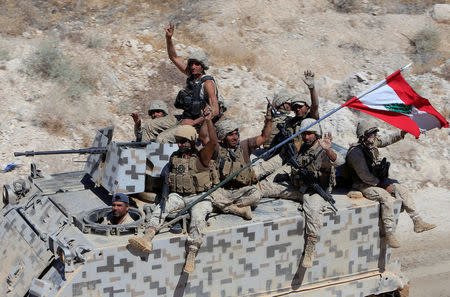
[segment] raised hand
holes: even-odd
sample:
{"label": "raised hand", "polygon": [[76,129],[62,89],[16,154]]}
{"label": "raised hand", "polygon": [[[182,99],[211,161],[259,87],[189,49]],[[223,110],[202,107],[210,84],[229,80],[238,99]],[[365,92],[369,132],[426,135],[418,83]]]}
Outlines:
{"label": "raised hand", "polygon": [[313,89],[314,87],[314,72],[310,71],[312,70],[308,70],[304,72],[304,79],[302,79],[304,83],[308,86],[309,89]]}
{"label": "raised hand", "polygon": [[327,133],[326,132],[321,140],[319,140],[319,145],[325,150],[329,149],[331,148],[332,140],[332,136],[330,132]]}
{"label": "raised hand", "polygon": [[135,124],[139,126],[141,124],[141,120],[139,116],[136,112],[132,112],[134,113],[131,113],[131,117],[132,117]]}
{"label": "raised hand", "polygon": [[172,38],[174,31],[174,24],[171,22],[170,22],[168,27],[165,29],[166,37],[166,38],[170,38],[168,39]]}

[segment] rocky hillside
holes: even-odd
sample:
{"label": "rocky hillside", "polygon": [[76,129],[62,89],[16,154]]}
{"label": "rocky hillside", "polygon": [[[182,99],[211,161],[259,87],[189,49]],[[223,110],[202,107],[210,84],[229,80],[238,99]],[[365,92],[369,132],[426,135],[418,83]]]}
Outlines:
{"label": "rocky hillside", "polygon": [[[315,72],[316,82],[320,97],[320,111],[323,115],[404,65],[414,63],[404,75],[417,92],[428,99],[448,119],[450,114],[449,97],[450,59],[449,34],[450,18],[449,5],[436,5],[434,1],[394,0],[361,1],[341,0],[300,1],[296,0],[202,1],[106,1],[102,0],[84,1],[7,1],[0,3],[0,98],[2,108],[0,126],[0,164],[2,168],[11,163],[21,164],[15,171],[0,174],[0,184],[9,182],[18,174],[27,175],[30,161],[48,173],[82,168],[84,156],[63,156],[24,158],[13,158],[13,151],[63,149],[89,147],[96,129],[109,125],[115,125],[115,141],[130,141],[133,137],[131,112],[136,111],[145,116],[149,102],[157,97],[171,103],[185,79],[169,61],[165,50],[164,29],[170,20],[176,24],[174,39],[179,56],[187,57],[192,48],[201,48],[209,54],[212,67],[209,72],[216,77],[229,109],[228,116],[242,121],[242,136],[253,136],[261,130],[266,96],[270,98],[280,89],[287,87],[298,93],[308,94],[301,79],[304,70],[310,69]],[[418,140],[409,135],[402,143],[387,148],[384,153],[393,161],[392,174],[415,189],[428,186],[449,188],[449,130],[432,130]],[[323,129],[333,132],[335,141],[344,146],[354,141],[355,125],[362,115],[346,110],[342,110],[323,122]],[[380,122],[387,131],[395,129]]]}

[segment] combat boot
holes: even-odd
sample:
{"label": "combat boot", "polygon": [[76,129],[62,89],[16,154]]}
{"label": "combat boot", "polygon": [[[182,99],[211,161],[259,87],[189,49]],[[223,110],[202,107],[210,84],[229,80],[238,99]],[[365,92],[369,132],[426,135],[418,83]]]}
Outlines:
{"label": "combat boot", "polygon": [[400,247],[400,243],[395,236],[393,231],[387,231],[386,234],[386,243],[389,247],[394,248],[398,248]]}
{"label": "combat boot", "polygon": [[150,253],[152,250],[152,240],[154,237],[156,233],[156,229],[153,227],[149,227],[146,232],[142,238],[136,237],[129,239],[129,244],[135,248],[145,253]]}
{"label": "combat boot", "polygon": [[306,240],[305,252],[304,255],[302,263],[302,266],[305,268],[311,268],[313,260],[314,260],[315,246],[318,240],[316,237],[308,236]]}
{"label": "combat boot", "polygon": [[436,224],[430,224],[425,222],[419,217],[415,219],[413,219],[414,228],[414,232],[419,233],[430,230],[436,227]]}
{"label": "combat boot", "polygon": [[193,273],[195,268],[195,260],[198,249],[198,248],[194,246],[190,246],[189,249],[189,251],[187,255],[185,264],[184,271],[185,272],[189,274]]}
{"label": "combat boot", "polygon": [[233,205],[228,206],[225,211],[228,213],[236,215],[241,217],[247,220],[251,220],[252,218],[252,216],[251,207],[249,206],[240,207],[236,205],[232,204]]}

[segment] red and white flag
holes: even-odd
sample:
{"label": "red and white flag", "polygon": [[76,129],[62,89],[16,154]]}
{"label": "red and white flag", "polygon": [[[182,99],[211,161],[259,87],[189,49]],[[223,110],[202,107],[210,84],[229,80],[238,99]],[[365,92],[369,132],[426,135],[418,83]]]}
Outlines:
{"label": "red and white flag", "polygon": [[401,70],[407,68],[405,67],[392,74],[384,80],[362,94],[347,101],[342,107],[349,107],[367,113],[413,135],[418,138],[421,132],[425,132],[434,128],[449,127],[449,124],[442,115],[437,112],[426,98],[424,98],[417,94],[405,80],[401,74]]}

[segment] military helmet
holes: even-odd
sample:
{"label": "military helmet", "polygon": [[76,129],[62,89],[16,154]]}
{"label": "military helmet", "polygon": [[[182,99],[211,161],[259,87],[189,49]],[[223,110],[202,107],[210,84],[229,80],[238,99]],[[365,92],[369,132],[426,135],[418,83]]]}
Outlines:
{"label": "military helmet", "polygon": [[216,128],[217,134],[219,139],[224,139],[228,133],[232,132],[239,128],[239,124],[235,121],[230,119],[224,119],[216,124]]}
{"label": "military helmet", "polygon": [[196,50],[192,52],[191,53],[188,59],[187,64],[189,65],[190,62],[195,61],[199,62],[202,66],[204,70],[210,69],[209,68],[209,59],[205,52],[204,52],[201,50]]}
{"label": "military helmet", "polygon": [[148,111],[149,116],[151,112],[151,111],[158,110],[160,110],[164,112],[166,116],[168,113],[168,109],[167,105],[164,101],[160,100],[153,100],[150,104]]}
{"label": "military helmet", "polygon": [[296,104],[306,104],[308,108],[311,107],[312,102],[309,96],[299,94],[295,94],[292,98],[291,102],[291,106],[293,106]]}
{"label": "military helmet", "polygon": [[360,138],[365,135],[371,134],[372,133],[377,132],[380,130],[376,127],[378,126],[372,121],[368,120],[366,121],[364,121],[358,122],[356,130],[356,134],[358,138]]}
{"label": "military helmet", "polygon": [[[314,132],[319,138],[322,134],[322,130],[320,125],[319,123],[310,127],[306,130],[304,131]],[[300,130],[302,130],[306,128],[310,125],[318,121],[312,118],[305,118],[307,119],[303,119],[300,126]]]}
{"label": "military helmet", "polygon": [[276,108],[278,108],[285,103],[291,103],[290,100],[292,96],[287,89],[283,89],[274,95],[273,104]]}
{"label": "military helmet", "polygon": [[190,141],[196,141],[198,137],[197,131],[196,130],[193,126],[187,125],[180,125],[176,128],[175,135],[176,137],[180,137],[188,139]]}

